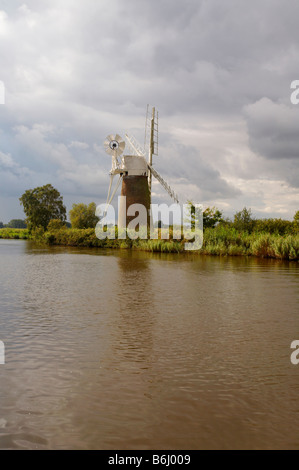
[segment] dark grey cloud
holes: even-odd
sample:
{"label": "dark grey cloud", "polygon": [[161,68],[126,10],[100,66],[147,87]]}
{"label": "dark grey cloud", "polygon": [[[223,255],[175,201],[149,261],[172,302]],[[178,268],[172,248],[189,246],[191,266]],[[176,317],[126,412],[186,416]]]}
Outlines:
{"label": "dark grey cloud", "polygon": [[247,120],[249,137],[249,142],[253,150],[269,159],[299,159],[299,109],[292,105],[287,106],[284,104],[275,103],[267,98],[263,98],[257,102],[246,107],[245,112]]}
{"label": "dark grey cloud", "polygon": [[299,188],[299,108],[294,105],[274,102],[267,98],[263,98],[257,102],[245,108],[245,114],[248,128],[249,146],[255,153],[268,160],[268,165],[264,165],[264,172],[278,180],[284,180],[290,187]]}

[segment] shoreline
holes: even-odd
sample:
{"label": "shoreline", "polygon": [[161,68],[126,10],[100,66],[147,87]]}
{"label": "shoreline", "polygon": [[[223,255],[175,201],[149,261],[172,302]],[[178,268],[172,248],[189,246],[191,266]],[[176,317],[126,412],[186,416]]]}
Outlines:
{"label": "shoreline", "polygon": [[41,245],[54,246],[61,246],[127,250],[142,251],[162,253],[170,253],[204,255],[209,255],[222,257],[231,256],[256,257],[292,261],[299,261],[299,233],[281,236],[281,235],[266,233],[256,233],[238,232],[233,229],[206,229],[204,233],[203,245],[201,249],[197,250],[185,250],[184,246],[189,240],[173,240],[171,230],[169,239],[144,240],[142,239],[133,240],[129,239],[107,239],[101,240],[97,238],[94,229],[73,229],[63,228],[59,230],[47,231],[45,232],[41,229],[37,229],[30,235],[27,229],[9,229],[0,229],[0,239],[17,239],[30,240]]}

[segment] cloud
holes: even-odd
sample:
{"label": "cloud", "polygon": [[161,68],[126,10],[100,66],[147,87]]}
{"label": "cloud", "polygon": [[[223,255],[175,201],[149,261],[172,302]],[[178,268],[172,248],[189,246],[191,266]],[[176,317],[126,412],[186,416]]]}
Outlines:
{"label": "cloud", "polygon": [[[284,181],[289,189],[287,194],[292,194],[291,189],[294,188],[295,190],[299,188],[299,174],[298,170],[299,156],[299,110],[295,105],[274,102],[267,98],[262,98],[261,100],[245,107],[244,111],[248,128],[249,145],[252,151],[260,156],[260,165],[256,166],[260,173],[272,177],[274,181]],[[297,190],[294,195],[295,198],[294,203],[298,205],[299,196]],[[267,207],[271,207],[269,201]]]}
{"label": "cloud", "polygon": [[30,176],[32,173],[29,169],[25,167],[21,167],[18,163],[14,161],[11,155],[0,152],[0,169],[4,172],[11,172],[9,173],[16,175],[14,176],[25,177]]}
{"label": "cloud", "polygon": [[[108,2],[71,0],[44,2],[38,0],[16,1],[3,1],[0,13],[0,37],[1,75],[6,91],[6,105],[0,107],[0,151],[11,159],[12,168],[4,167],[4,156],[0,172],[1,195],[48,183],[56,185],[69,203],[91,198],[97,202],[105,201],[109,180],[110,161],[101,146],[107,134],[130,132],[143,142],[145,109],[147,102],[156,105],[160,113],[160,156],[155,159],[156,167],[177,192],[210,205],[218,204],[230,213],[240,205],[254,205],[256,211],[278,214],[284,209],[286,217],[291,217],[291,198],[296,196],[299,183],[298,171],[298,110],[290,105],[290,82],[298,78],[299,48],[297,44],[299,4],[294,0],[290,0],[287,5],[277,0],[255,0],[246,4],[238,0],[218,1],[193,0],[183,1],[112,0]],[[274,184],[283,184],[286,197],[280,209],[273,195]],[[160,187],[153,186],[158,199],[164,197]],[[19,216],[18,200],[11,218]],[[10,186],[4,178],[15,178]]]}
{"label": "cloud", "polygon": [[[235,197],[241,194],[240,190],[227,182],[221,175],[220,171],[213,167],[202,155],[199,148],[189,145],[183,144],[173,139],[163,143],[160,149],[160,153],[161,157],[154,157],[154,165],[164,178],[169,177],[169,183],[176,188],[181,202],[191,199],[198,203],[215,199],[225,199]],[[159,195],[164,190],[160,188]]]}
{"label": "cloud", "polygon": [[89,145],[87,143],[78,141],[72,141],[68,146],[69,148],[85,150],[89,148]]}
{"label": "cloud", "polygon": [[0,179],[1,195],[10,196],[19,196],[20,187],[23,188],[27,185],[31,183],[34,178],[34,173],[29,169],[20,165],[14,160],[10,154],[5,154],[0,151]]}
{"label": "cloud", "polygon": [[269,159],[299,159],[299,110],[294,106],[291,107],[284,104],[276,103],[267,98],[264,98],[252,104],[245,107],[245,114],[247,118],[248,131],[249,135],[249,144],[253,150]]}

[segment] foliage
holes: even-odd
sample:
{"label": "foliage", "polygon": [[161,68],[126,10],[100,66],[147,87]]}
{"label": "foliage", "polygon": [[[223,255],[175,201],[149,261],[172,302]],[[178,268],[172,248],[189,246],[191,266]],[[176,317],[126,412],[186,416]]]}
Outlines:
{"label": "foliage", "polygon": [[45,231],[43,227],[41,226],[36,226],[38,227],[33,227],[30,232],[30,238],[35,241],[39,243],[43,243],[45,240],[44,235],[45,237]]}
{"label": "foliage", "polygon": [[6,226],[6,227],[11,228],[18,228],[23,229],[27,228],[27,225],[25,221],[21,219],[12,219]]}
{"label": "foliage", "polygon": [[201,252],[205,254],[222,255],[240,255],[255,256],[269,258],[276,258],[290,260],[299,260],[299,234],[291,235],[284,237],[277,234],[263,233],[254,232],[250,234],[247,232],[240,232],[232,227],[227,227],[219,226],[215,228],[205,231],[203,246]]}
{"label": "foliage", "polygon": [[251,247],[252,254],[253,254],[260,257],[272,257],[273,253],[273,239],[270,234],[258,234],[253,240]]}
{"label": "foliage", "polygon": [[214,207],[210,208],[210,206],[203,211],[203,227],[206,228],[212,228],[214,227],[223,220],[223,212]]}
{"label": "foliage", "polygon": [[253,232],[259,232],[275,234],[282,235],[290,234],[294,232],[294,223],[287,220],[274,218],[275,219],[271,218],[267,219],[259,219],[254,221]]}
{"label": "foliage", "polygon": [[53,245],[74,246],[90,247],[113,248],[119,248],[123,240],[117,240],[119,239],[111,240],[107,239],[101,240],[96,237],[95,228],[81,229],[69,229],[63,228],[59,230],[55,230],[47,231],[43,234],[43,239],[44,243]]}
{"label": "foliage", "polygon": [[48,225],[47,230],[50,231],[64,229],[68,228],[67,227],[66,225],[62,220],[58,219],[51,219]]}
{"label": "foliage", "polygon": [[0,228],[0,239],[27,239],[29,238],[29,234],[27,229],[18,229],[4,228]]}
{"label": "foliage", "polygon": [[[254,232],[250,234],[247,232],[240,232],[233,227],[227,227],[220,224],[214,228],[207,228],[204,235],[203,244],[201,249],[198,253],[221,256],[253,256],[291,260],[299,260],[299,234],[295,235],[290,235],[283,237],[277,234],[262,233]],[[188,255],[189,252],[184,250],[184,244],[187,240],[165,240],[161,239],[153,240],[150,239],[146,240],[139,239],[135,240],[127,239],[126,240],[110,239],[99,240],[96,236],[94,229],[69,229],[63,228],[44,232],[42,228],[37,228],[33,233],[32,238],[40,242],[57,245],[125,249],[131,249],[155,252],[174,253],[184,253]]]}
{"label": "foliage", "polygon": [[247,209],[245,206],[242,211],[237,212],[234,216],[234,221],[233,225],[237,230],[242,231],[246,231],[249,233],[251,233],[254,227],[254,220],[252,216],[252,212],[251,209]]}
{"label": "foliage", "polygon": [[[280,219],[268,219],[254,220],[250,209],[245,208],[241,211],[236,213],[233,222],[223,219],[221,211],[214,207],[205,209],[203,214],[205,226],[202,248],[196,253],[223,256],[254,256],[299,261],[299,224],[297,225],[296,213],[293,222]],[[43,226],[35,227],[31,234],[31,238],[41,243],[57,245],[106,248],[129,249],[165,253],[191,253],[184,249],[185,239],[177,240],[174,235],[177,230],[173,227],[157,229],[157,240],[145,239],[117,239],[118,232],[117,227],[111,226],[107,229],[109,234],[115,233],[116,238],[100,240],[96,237],[95,228],[98,219],[95,215],[96,205],[93,203],[88,206],[84,204],[78,204],[73,206],[71,219],[74,224],[69,230],[61,219],[50,220],[46,231]],[[75,224],[84,225],[90,224],[92,228],[73,228]],[[189,205],[191,217],[194,205],[190,201]],[[195,216],[192,221],[195,223]]]}
{"label": "foliage", "polygon": [[88,205],[81,203],[77,204],[73,204],[72,208],[69,213],[71,222],[72,228],[78,229],[95,228],[96,224],[98,223],[99,219],[95,214],[96,210],[96,204],[93,202]]}
{"label": "foliage", "polygon": [[[223,212],[218,209],[214,207],[208,207],[202,212],[203,222],[203,227],[204,229],[208,228],[215,227],[218,223],[223,221]],[[197,211],[193,202],[189,200],[187,208],[187,218],[184,222],[191,222],[191,227],[194,227],[196,222],[198,222],[199,211]]]}
{"label": "foliage", "polygon": [[63,199],[59,192],[50,184],[30,190],[28,190],[20,197],[20,203],[23,205],[24,211],[27,217],[26,221],[30,231],[37,227],[42,227],[46,229],[51,219],[59,219],[65,222],[66,218],[66,209],[63,203]]}
{"label": "foliage", "polygon": [[177,241],[168,241],[159,239],[157,240],[153,240],[149,239],[151,240],[139,240],[135,242],[134,247],[139,250],[146,251],[156,252],[173,253],[178,253],[183,251],[184,249],[183,244]]}

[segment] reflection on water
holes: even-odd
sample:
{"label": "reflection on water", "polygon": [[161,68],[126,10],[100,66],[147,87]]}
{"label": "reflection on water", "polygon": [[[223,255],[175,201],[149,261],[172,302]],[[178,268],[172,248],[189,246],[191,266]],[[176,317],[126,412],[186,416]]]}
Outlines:
{"label": "reflection on water", "polygon": [[0,338],[6,345],[6,365],[0,367],[0,448],[146,449],[281,448],[299,448],[298,407],[299,367],[290,363],[290,344],[298,335],[298,264],[256,259],[199,257],[193,254],[179,255],[55,247],[41,248],[24,241],[0,240],[0,247]]}

